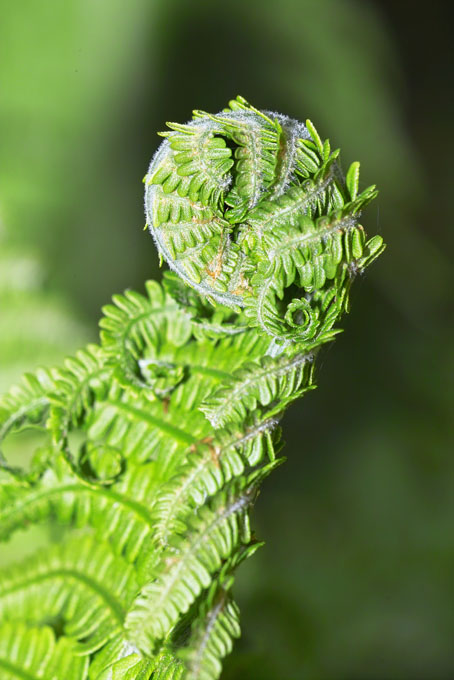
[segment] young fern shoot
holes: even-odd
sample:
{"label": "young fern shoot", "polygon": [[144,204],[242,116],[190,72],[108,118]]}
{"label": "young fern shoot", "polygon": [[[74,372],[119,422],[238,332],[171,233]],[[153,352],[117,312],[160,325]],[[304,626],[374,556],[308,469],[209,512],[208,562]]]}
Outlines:
{"label": "young fern shoot", "polygon": [[60,524],[61,541],[41,550],[34,558],[0,571],[0,677],[93,680],[216,680],[239,632],[239,613],[231,592],[237,567],[260,547],[250,530],[250,513],[262,481],[282,460],[279,422],[287,406],[314,387],[314,370],[319,349],[341,332],[336,323],[348,308],[351,283],[385,248],[379,235],[368,239],[359,220],[363,208],[377,195],[374,186],[359,191],[359,163],[353,163],[344,177],[328,141],[322,142],[311,122],[300,123],[280,114],[256,110],[240,96],[218,115],[196,110],[189,124],[171,123],[145,177],[147,222],[162,259],[171,267],[161,283],[147,282],[145,296],[128,290],[103,309],[100,344],[89,346],[59,368],[28,375],[0,401],[0,442],[27,428],[38,428],[43,438],[27,470],[0,454],[0,539],[6,541],[14,532],[35,523]]}

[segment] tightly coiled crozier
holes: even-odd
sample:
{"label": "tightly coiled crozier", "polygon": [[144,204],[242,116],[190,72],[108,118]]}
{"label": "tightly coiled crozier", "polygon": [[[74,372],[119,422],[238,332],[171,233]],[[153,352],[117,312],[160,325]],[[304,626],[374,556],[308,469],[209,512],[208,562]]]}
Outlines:
{"label": "tightly coiled crozier", "polygon": [[259,111],[238,96],[223,112],[214,115],[196,110],[192,121],[185,125],[170,123],[171,132],[162,133],[166,138],[151,162],[147,176],[145,202],[148,224],[161,256],[186,283],[214,301],[235,309],[244,308],[248,321],[279,343],[309,341],[330,330],[334,321],[346,307],[351,278],[381,252],[382,240],[377,236],[366,244],[364,231],[358,220],[361,209],[377,195],[374,186],[358,194],[359,163],[353,163],[344,180],[337,161],[339,150],[331,151],[329,141],[322,143],[310,120],[303,124],[279,114]]}

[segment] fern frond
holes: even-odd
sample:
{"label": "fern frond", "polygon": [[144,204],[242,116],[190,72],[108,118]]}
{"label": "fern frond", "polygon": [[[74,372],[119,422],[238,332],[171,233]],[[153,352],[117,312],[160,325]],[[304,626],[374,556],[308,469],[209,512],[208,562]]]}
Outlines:
{"label": "fern frond", "polygon": [[166,649],[160,654],[153,673],[152,680],[184,680],[184,665],[177,657]]}
{"label": "fern frond", "polygon": [[53,406],[49,426],[56,442],[60,442],[67,436],[69,428],[78,426],[85,413],[89,411],[96,400],[103,399],[108,390],[112,372],[106,364],[106,359],[101,349],[95,345],[88,345],[84,350],[80,350],[74,357],[66,359],[62,370],[54,370],[55,385],[51,400]]}
{"label": "fern frond", "polygon": [[152,512],[154,526],[153,539],[158,545],[166,545],[170,536],[186,531],[188,517],[192,516],[195,507],[201,506],[207,498],[213,496],[225,486],[228,482],[244,473],[246,466],[255,466],[265,459],[275,460],[274,444],[278,441],[279,433],[273,437],[272,432],[276,427],[277,421],[271,417],[246,426],[234,425],[215,432],[214,436],[207,437],[189,448],[187,455],[187,462],[170,481],[160,487]]}
{"label": "fern frond", "polygon": [[134,393],[124,392],[117,385],[112,388],[107,399],[96,405],[87,422],[87,432],[89,439],[120,451],[123,459],[135,464],[157,460],[162,467],[162,473],[171,474],[186,449],[207,433],[207,424],[202,415],[178,408],[176,397],[169,402],[156,399],[152,401],[146,396],[135,397]]}
{"label": "fern frond", "polygon": [[198,340],[217,339],[223,336],[237,335],[246,332],[249,328],[240,315],[228,307],[219,304],[213,305],[213,301],[209,298],[203,298],[182,282],[175,272],[169,271],[164,272],[163,283],[164,287],[179,304],[179,305],[191,318],[194,337]]}
{"label": "fern frond", "polygon": [[70,538],[61,545],[42,552],[21,564],[0,572],[0,621],[23,621],[29,624],[39,624],[52,619],[64,621],[64,634],[79,641],[78,653],[91,654],[102,646],[116,633],[121,631],[126,611],[137,591],[138,586],[133,567],[114,554],[105,542],[100,542],[99,538],[89,534]]}
{"label": "fern frond", "polygon": [[55,388],[54,376],[50,370],[40,368],[35,374],[27,373],[19,384],[13,387],[4,395],[0,399],[0,443],[10,431],[19,429],[24,426],[32,426],[44,423],[50,404],[50,396]]}
{"label": "fern frond", "polygon": [[152,676],[154,670],[156,666],[156,657],[143,657],[137,648],[126,640],[123,631],[110,639],[103,648],[94,654],[91,661],[89,671],[89,680],[149,680]]}
{"label": "fern frond", "polygon": [[177,347],[185,344],[190,337],[191,327],[189,318],[180,311],[175,301],[171,299],[155,281],[147,281],[146,286],[147,297],[131,291],[113,297],[114,305],[108,305],[103,308],[104,316],[100,322],[102,347],[110,364],[115,367],[115,376],[125,386],[131,385],[139,387],[147,386],[140,374],[139,362],[147,347],[157,347],[165,341],[171,342]]}
{"label": "fern frond", "polygon": [[359,192],[359,163],[352,163],[345,177],[328,140],[323,141],[310,120],[303,124],[274,112],[260,111],[239,96],[217,115],[196,110],[188,124],[171,123],[145,177],[147,222],[161,255],[174,271],[161,284],[147,282],[145,296],[128,290],[104,308],[100,345],[90,345],[57,369],[36,372],[0,400],[0,440],[26,427],[38,427],[45,437],[27,474],[0,460],[0,541],[30,524],[60,525],[61,542],[0,573],[0,677],[39,680],[215,680],[239,632],[238,609],[230,596],[236,568],[261,545],[250,535],[250,512],[264,478],[281,463],[279,420],[288,405],[313,387],[314,362],[322,345],[336,337],[338,320],[349,308],[349,292],[354,279],[384,250],[381,236],[368,239],[359,221],[362,209],[377,195],[374,186]]}
{"label": "fern frond", "polygon": [[239,614],[238,608],[227,591],[215,584],[215,588],[212,588],[194,624],[188,643],[179,651],[179,656],[185,662],[186,670],[184,676],[185,680],[217,680],[221,674],[222,666],[222,659],[231,652],[234,639],[240,637]]}
{"label": "fern frond", "polygon": [[62,636],[56,640],[53,630],[49,626],[39,627],[29,627],[20,622],[0,624],[0,667],[2,680],[59,680],[63,678],[67,680],[86,680],[89,666],[89,658],[78,656],[78,648],[72,641]]}
{"label": "fern frond", "polygon": [[201,121],[195,125],[182,125],[169,123],[170,129],[175,130],[174,134],[170,133],[168,137],[170,146],[174,153],[173,159],[177,167],[177,173],[182,177],[191,178],[189,196],[192,200],[199,201],[205,205],[211,205],[216,208],[222,199],[224,191],[228,186],[230,177],[225,177],[233,165],[232,154],[223,137],[216,135],[216,126]]}
{"label": "fern frond", "polygon": [[316,183],[308,180],[301,186],[292,186],[283,194],[274,200],[263,201],[250,212],[248,219],[248,224],[252,229],[252,233],[256,234],[259,240],[265,232],[274,233],[274,229],[281,228],[287,229],[298,227],[302,218],[306,215],[310,217],[314,216],[317,200],[323,203],[328,200],[325,195],[333,178],[329,176]]}
{"label": "fern frond", "polygon": [[293,356],[264,357],[257,363],[249,363],[231,376],[230,380],[201,405],[201,409],[214,427],[219,427],[227,423],[245,418],[248,412],[253,412],[260,406],[267,406],[278,400],[284,400],[291,396],[295,398],[312,387],[312,378],[313,358],[312,354],[297,354]]}
{"label": "fern frond", "polygon": [[[150,166],[146,203],[149,224],[161,253],[183,280],[205,296],[211,296],[218,302],[236,309],[245,306],[249,322],[276,341],[297,344],[312,338],[318,329],[318,323],[310,323],[308,328],[286,323],[282,300],[289,297],[288,289],[293,286],[292,302],[303,301],[306,295],[331,285],[341,266],[348,266],[353,274],[359,270],[358,259],[362,257],[364,236],[357,222],[361,209],[377,195],[373,186],[358,194],[359,164],[353,164],[344,180],[337,160],[339,151],[332,151],[328,140],[322,141],[311,121],[302,124],[277,114],[259,111],[239,96],[225,111],[215,115],[200,111],[194,111],[194,120],[186,126],[170,125],[173,130],[187,136],[191,130],[205,129],[216,132],[216,139],[225,137],[235,149],[230,170],[233,178],[232,187],[222,203],[220,192],[216,212],[204,213],[201,219],[191,207],[181,208],[182,197],[172,183],[166,186],[164,198],[159,183],[166,173],[171,153],[170,141],[163,145]],[[162,218],[171,214],[177,224],[166,232]],[[169,141],[178,133],[168,133]],[[201,229],[201,221],[210,226]],[[345,306],[338,309],[339,315],[345,310]]]}
{"label": "fern frond", "polygon": [[255,487],[247,485],[247,479],[240,480],[230,491],[224,491],[215,498],[210,506],[203,506],[192,519],[190,529],[186,537],[174,537],[171,548],[165,553],[159,564],[153,571],[153,580],[145,585],[131,607],[126,619],[126,626],[129,636],[142,651],[149,654],[155,641],[163,638],[177,621],[180,615],[186,612],[202,590],[210,585],[212,575],[239,544],[247,544],[250,540],[250,533],[246,510],[253,503]]}
{"label": "fern frond", "polygon": [[241,222],[249,210],[253,208],[259,201],[262,195],[273,182],[279,147],[278,137],[280,131],[275,122],[267,118],[258,121],[256,115],[241,114],[234,119],[220,119],[224,126],[226,132],[232,141],[238,145],[235,154],[236,163],[234,184],[230,193],[226,198],[226,203],[233,207],[226,212],[227,219],[233,224]]}
{"label": "fern frond", "polygon": [[81,479],[73,474],[64,460],[60,459],[53,469],[47,470],[38,481],[26,485],[16,481],[0,483],[0,541],[8,538],[14,530],[28,524],[54,519],[63,524],[71,524],[77,527],[90,526],[94,527],[102,537],[109,541],[117,554],[123,554],[128,561],[136,560],[147,538],[151,533],[153,525],[149,510],[155,489],[159,482],[159,476],[152,473],[156,467],[152,464],[134,467],[108,488],[101,485],[84,484]]}

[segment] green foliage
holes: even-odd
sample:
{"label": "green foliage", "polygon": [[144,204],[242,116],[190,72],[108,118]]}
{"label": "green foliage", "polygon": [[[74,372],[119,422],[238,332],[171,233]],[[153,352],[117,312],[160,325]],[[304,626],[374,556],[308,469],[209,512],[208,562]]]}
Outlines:
{"label": "green foliage", "polygon": [[4,623],[0,627],[0,666],[3,680],[16,680],[22,678],[33,680],[40,678],[44,680],[58,680],[63,677],[69,680],[77,680],[86,679],[89,662],[88,656],[79,656],[77,647],[69,638],[61,637],[57,642],[53,629],[46,625],[39,627],[29,627],[20,622],[13,624]]}
{"label": "green foliage", "polygon": [[0,588],[0,620],[5,621],[17,621],[29,624],[41,623],[44,611],[48,620],[62,621],[65,635],[79,642],[78,653],[90,654],[105,645],[112,635],[121,631],[125,614],[137,589],[133,567],[114,554],[107,543],[103,542],[91,535],[75,535],[60,545],[37,555],[33,561],[28,560],[3,572]]}
{"label": "green foliage", "polygon": [[[371,243],[365,241],[364,232],[358,221],[360,211],[377,195],[373,185],[358,194],[359,164],[354,162],[343,179],[338,163],[339,150],[332,152],[329,141],[322,142],[310,120],[304,125],[280,115],[261,113],[239,96],[223,113],[215,115],[195,110],[192,122],[184,126],[170,124],[171,132],[163,133],[166,139],[152,161],[146,179],[146,206],[149,225],[161,255],[180,276],[200,293],[235,309],[246,306],[248,319],[260,331],[281,342],[307,339],[308,324],[311,336],[328,331],[347,303],[345,277],[346,271],[362,271],[359,259],[370,252]],[[307,294],[319,294],[331,281],[330,303],[335,297],[338,308],[334,314],[323,314],[319,308],[312,323],[290,320],[298,298],[303,305]],[[210,140],[210,154],[200,142]],[[232,161],[230,147],[234,148]]]}
{"label": "green foliage", "polygon": [[188,643],[180,653],[180,657],[184,660],[187,670],[187,680],[207,680],[220,675],[222,668],[220,660],[231,652],[233,639],[240,636],[239,617],[239,610],[225,589],[215,582],[208,592],[206,605],[200,610],[200,614],[194,623]]}
{"label": "green foliage", "polygon": [[[38,428],[45,440],[26,467],[3,458],[0,482],[0,538],[5,541],[13,532],[31,524],[46,523],[64,535],[58,544],[0,573],[0,619],[4,632],[0,663],[12,677],[64,677],[68,666],[76,679],[215,680],[239,632],[239,614],[231,596],[236,568],[260,546],[250,530],[250,512],[264,478],[281,462],[279,421],[287,405],[314,387],[314,368],[318,350],[340,331],[334,326],[347,307],[351,282],[384,248],[379,236],[368,241],[358,221],[361,209],[376,195],[373,187],[358,193],[358,164],[352,164],[345,181],[328,142],[322,142],[309,120],[305,126],[278,114],[258,112],[240,97],[219,115],[196,111],[189,125],[172,124],[147,176],[147,207],[150,226],[162,255],[191,288],[182,285],[174,274],[167,275],[163,285],[148,281],[145,296],[129,291],[104,308],[100,345],[90,345],[59,368],[30,375],[0,401],[0,437],[6,441],[28,427]],[[30,654],[18,653],[11,643],[13,635],[30,648]]]}

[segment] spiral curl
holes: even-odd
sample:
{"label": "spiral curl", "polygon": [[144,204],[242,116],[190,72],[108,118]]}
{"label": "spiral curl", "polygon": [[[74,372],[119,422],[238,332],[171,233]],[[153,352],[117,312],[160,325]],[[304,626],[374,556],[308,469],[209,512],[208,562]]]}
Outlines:
{"label": "spiral curl", "polygon": [[377,194],[372,186],[358,195],[358,163],[353,163],[344,178],[328,142],[322,143],[310,120],[304,125],[278,114],[258,111],[238,97],[225,112],[213,115],[197,111],[188,125],[171,124],[146,176],[146,206],[149,225],[161,254],[175,271],[165,273],[163,285],[148,280],[145,295],[128,290],[103,308],[100,344],[87,346],[59,368],[38,370],[0,399],[0,441],[31,427],[44,436],[27,470],[13,466],[0,454],[0,540],[6,540],[15,531],[47,520],[61,527],[62,544],[27,557],[23,564],[0,571],[0,667],[21,677],[64,678],[103,680],[107,678],[215,680],[240,630],[231,588],[238,566],[261,546],[250,527],[250,511],[263,481],[282,461],[279,421],[289,405],[314,388],[317,350],[338,331],[333,327],[347,306],[350,282],[384,247],[380,236],[367,241],[358,219],[361,208]]}
{"label": "spiral curl", "polygon": [[[184,281],[211,301],[244,312],[249,324],[258,328],[279,344],[300,343],[328,332],[334,319],[347,308],[350,279],[381,252],[382,244],[379,236],[366,243],[364,231],[358,221],[360,210],[378,194],[373,186],[358,194],[359,163],[352,164],[345,179],[337,162],[339,150],[332,151],[328,139],[323,144],[310,120],[306,125],[276,113],[257,110],[238,96],[224,111],[214,115],[197,110],[188,124],[167,123],[170,131],[160,134],[166,138],[152,160],[146,178],[145,206],[148,224],[161,256]],[[305,323],[296,323],[294,309],[307,309]]]}

